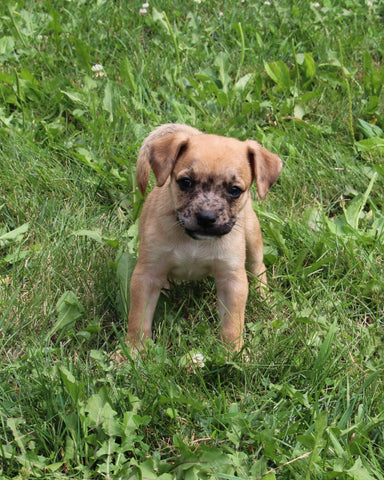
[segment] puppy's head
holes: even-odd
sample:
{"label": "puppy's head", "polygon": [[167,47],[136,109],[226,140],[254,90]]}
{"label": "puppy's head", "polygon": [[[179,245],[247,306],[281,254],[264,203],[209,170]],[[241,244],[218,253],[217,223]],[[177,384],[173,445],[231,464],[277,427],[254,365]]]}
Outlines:
{"label": "puppy's head", "polygon": [[189,236],[195,239],[203,239],[219,237],[230,232],[236,223],[239,214],[249,197],[249,191],[252,181],[256,182],[260,198],[264,199],[272,185],[276,180],[282,168],[282,161],[278,156],[268,151],[255,141],[249,140],[242,142],[232,138],[203,134],[191,135],[182,131],[154,140],[149,146],[148,159],[157,181],[157,186],[161,187],[170,179],[169,186],[177,220]]}

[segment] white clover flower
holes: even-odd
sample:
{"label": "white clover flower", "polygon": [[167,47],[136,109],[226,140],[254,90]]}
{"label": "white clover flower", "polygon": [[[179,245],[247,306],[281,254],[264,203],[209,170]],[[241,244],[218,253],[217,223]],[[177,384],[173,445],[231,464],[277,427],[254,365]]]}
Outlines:
{"label": "white clover flower", "polygon": [[91,67],[91,68],[93,72],[99,72],[103,70],[103,66],[100,64],[96,64]]}
{"label": "white clover flower", "polygon": [[100,64],[96,64],[92,66],[91,69],[95,74],[95,78],[101,78],[105,76],[105,73],[102,65]]}
{"label": "white clover flower", "polygon": [[195,374],[197,373],[197,369],[201,369],[205,367],[204,359],[205,361],[204,356],[200,353],[196,353],[190,352],[182,357],[180,361],[180,365],[185,368],[186,368],[186,370]]}
{"label": "white clover flower", "polygon": [[373,7],[373,1],[368,1],[370,0],[366,1],[366,5],[369,7]]}
{"label": "white clover flower", "polygon": [[310,5],[314,8],[319,8],[320,7],[320,3],[319,2],[315,2]]}
{"label": "white clover flower", "polygon": [[267,1],[264,2],[264,5],[269,6],[271,5],[271,2],[267,0]]}
{"label": "white clover flower", "polygon": [[199,353],[196,353],[191,356],[191,359],[194,365],[196,365],[201,368],[202,368],[205,366],[204,359],[203,355]]}
{"label": "white clover flower", "polygon": [[149,3],[147,2],[145,3],[143,3],[142,6],[143,9],[147,9],[149,7]]}
{"label": "white clover flower", "polygon": [[141,8],[139,11],[140,14],[146,14],[147,13],[147,9],[145,8]]}

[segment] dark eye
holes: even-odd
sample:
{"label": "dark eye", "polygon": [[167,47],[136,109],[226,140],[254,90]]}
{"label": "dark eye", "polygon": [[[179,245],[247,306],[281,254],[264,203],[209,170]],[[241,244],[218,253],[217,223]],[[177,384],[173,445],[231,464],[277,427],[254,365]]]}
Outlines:
{"label": "dark eye", "polygon": [[239,198],[243,192],[241,188],[237,186],[230,186],[228,189],[228,191],[229,195],[233,198]]}
{"label": "dark eye", "polygon": [[181,177],[177,182],[179,186],[180,190],[185,191],[190,191],[193,189],[195,182],[191,179],[187,177]]}

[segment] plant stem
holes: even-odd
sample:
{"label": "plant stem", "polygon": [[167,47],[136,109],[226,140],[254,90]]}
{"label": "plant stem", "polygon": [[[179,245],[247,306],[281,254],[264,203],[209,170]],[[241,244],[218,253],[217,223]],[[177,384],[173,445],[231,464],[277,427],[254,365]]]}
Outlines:
{"label": "plant stem", "polygon": [[240,21],[237,25],[238,30],[240,35],[241,49],[241,54],[238,69],[235,82],[236,83],[240,77],[241,69],[243,65],[245,57],[245,42],[244,35]]}
{"label": "plant stem", "polygon": [[181,63],[180,59],[179,48],[176,36],[175,35],[165,11],[162,12],[162,13],[166,22],[168,29],[170,35],[171,35],[173,42],[175,50],[176,55],[177,67],[177,74],[179,79],[180,85],[181,89],[182,88],[181,67]]}
{"label": "plant stem", "polygon": [[342,47],[340,39],[338,39],[339,49],[340,55],[340,59],[342,74],[344,79],[347,92],[348,104],[348,119],[349,133],[351,138],[352,146],[355,142],[355,136],[353,124],[352,100],[351,92],[349,82],[347,76],[345,72],[343,60],[343,54]]}

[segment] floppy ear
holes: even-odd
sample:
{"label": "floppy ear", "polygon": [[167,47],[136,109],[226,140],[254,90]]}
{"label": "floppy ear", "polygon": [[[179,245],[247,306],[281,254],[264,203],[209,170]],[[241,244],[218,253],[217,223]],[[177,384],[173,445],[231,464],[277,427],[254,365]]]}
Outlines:
{"label": "floppy ear", "polygon": [[259,196],[263,200],[265,199],[271,187],[277,179],[282,169],[282,160],[275,154],[262,147],[259,143],[253,140],[247,140],[246,143],[248,147],[248,154],[252,170],[256,183]]}
{"label": "floppy ear", "polygon": [[176,132],[176,133],[160,138],[152,142],[149,146],[149,162],[156,178],[158,188],[159,187],[163,186],[170,175],[178,158],[187,145],[189,137],[185,132]]}
{"label": "floppy ear", "polygon": [[141,148],[139,152],[136,168],[136,181],[140,191],[144,197],[146,190],[148,184],[150,173],[150,167],[148,157],[148,146],[144,143]]}

